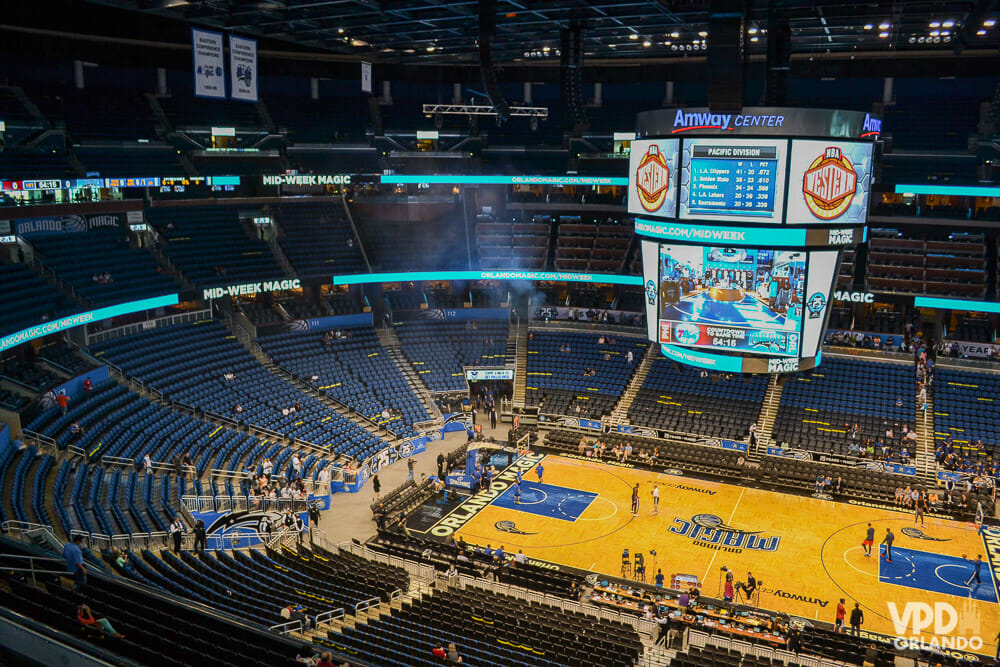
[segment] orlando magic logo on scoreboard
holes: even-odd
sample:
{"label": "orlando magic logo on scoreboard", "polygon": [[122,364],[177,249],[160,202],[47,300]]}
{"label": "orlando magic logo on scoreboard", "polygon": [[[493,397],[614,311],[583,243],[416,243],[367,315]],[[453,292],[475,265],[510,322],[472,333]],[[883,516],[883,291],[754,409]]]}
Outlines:
{"label": "orlando magic logo on scoreboard", "polygon": [[[728,372],[782,372],[816,365],[839,261],[839,248],[864,240],[873,163],[873,143],[882,125],[868,113],[792,109],[745,109],[742,114],[717,114],[707,110],[665,110],[640,113],[630,159],[629,211],[636,215],[636,233],[658,240],[642,240],[642,251],[650,338],[660,343],[662,353],[680,362]],[[712,121],[684,125],[690,117]]]}

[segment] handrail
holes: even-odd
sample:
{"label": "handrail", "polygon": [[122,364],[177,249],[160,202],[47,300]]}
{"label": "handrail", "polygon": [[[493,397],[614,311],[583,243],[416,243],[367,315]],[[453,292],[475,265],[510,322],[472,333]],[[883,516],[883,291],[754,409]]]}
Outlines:
{"label": "handrail", "polygon": [[294,620],[272,626],[269,629],[274,632],[284,635],[293,632],[297,632],[301,633],[303,629],[303,622],[300,620]]}
{"label": "handrail", "polygon": [[354,614],[357,615],[361,611],[365,611],[375,606],[377,606],[382,603],[379,597],[373,597],[368,599],[357,602],[354,606]]}
{"label": "handrail", "polygon": [[317,627],[322,624],[327,623],[331,623],[335,620],[342,620],[346,615],[344,608],[337,608],[328,611],[319,613],[315,617],[315,623]]}

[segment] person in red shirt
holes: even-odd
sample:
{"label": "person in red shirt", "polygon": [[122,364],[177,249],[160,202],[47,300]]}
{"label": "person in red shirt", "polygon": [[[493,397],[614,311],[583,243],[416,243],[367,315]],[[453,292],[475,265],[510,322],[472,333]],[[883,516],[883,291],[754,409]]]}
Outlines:
{"label": "person in red shirt", "polygon": [[337,667],[333,661],[333,655],[329,652],[325,652],[320,655],[319,659],[316,663],[315,667]]}
{"label": "person in red shirt", "polygon": [[83,384],[83,388],[86,395],[90,395],[89,394],[92,389],[92,382],[89,377],[85,379]]}
{"label": "person in red shirt", "polygon": [[844,631],[844,625],[846,614],[845,600],[842,597],[839,601],[836,611],[835,629],[838,634]]}
{"label": "person in red shirt", "polygon": [[432,655],[437,658],[443,661],[447,659],[447,653],[444,648],[441,642],[438,642],[432,650]]}
{"label": "person in red shirt", "polygon": [[69,401],[70,400],[67,394],[63,391],[58,395],[56,399],[57,403],[60,408],[63,415],[66,414]]}

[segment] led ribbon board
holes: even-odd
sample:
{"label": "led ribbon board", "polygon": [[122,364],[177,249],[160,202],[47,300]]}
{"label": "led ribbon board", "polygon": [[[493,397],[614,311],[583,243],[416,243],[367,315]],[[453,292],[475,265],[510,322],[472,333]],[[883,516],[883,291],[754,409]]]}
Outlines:
{"label": "led ribbon board", "polygon": [[79,326],[123,315],[177,304],[179,301],[177,293],[106,307],[91,311],[77,314],[52,321],[43,323],[0,338],[0,351],[4,350],[41,337]]}
{"label": "led ribbon board", "polygon": [[343,285],[383,283],[455,280],[522,280],[626,285],[642,285],[642,276],[603,274],[509,270],[482,270],[478,271],[434,271],[358,274],[333,276],[333,285]]}

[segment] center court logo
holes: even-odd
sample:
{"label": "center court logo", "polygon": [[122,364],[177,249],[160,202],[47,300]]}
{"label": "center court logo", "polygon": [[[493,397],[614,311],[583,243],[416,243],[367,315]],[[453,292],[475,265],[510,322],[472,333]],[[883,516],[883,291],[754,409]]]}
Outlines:
{"label": "center court logo", "polygon": [[780,536],[761,536],[762,531],[753,531],[729,525],[717,516],[709,514],[696,514],[690,520],[674,518],[668,532],[675,535],[690,538],[696,546],[734,553],[740,553],[745,550],[775,552],[780,544]]}
{"label": "center court logo", "polygon": [[649,146],[646,153],[641,159],[635,174],[637,192],[640,204],[647,212],[655,212],[659,210],[666,200],[669,189],[670,171],[665,158],[661,154],[657,145],[653,144]]}
{"label": "center court logo", "polygon": [[[924,603],[926,602],[906,602],[901,610],[895,602],[887,602],[889,614],[894,627],[895,638],[893,644],[899,649],[946,651],[977,651],[983,648],[983,639],[978,636],[949,636],[958,625],[958,615],[953,605],[946,602]],[[926,629],[932,633],[929,637],[922,634]]]}

